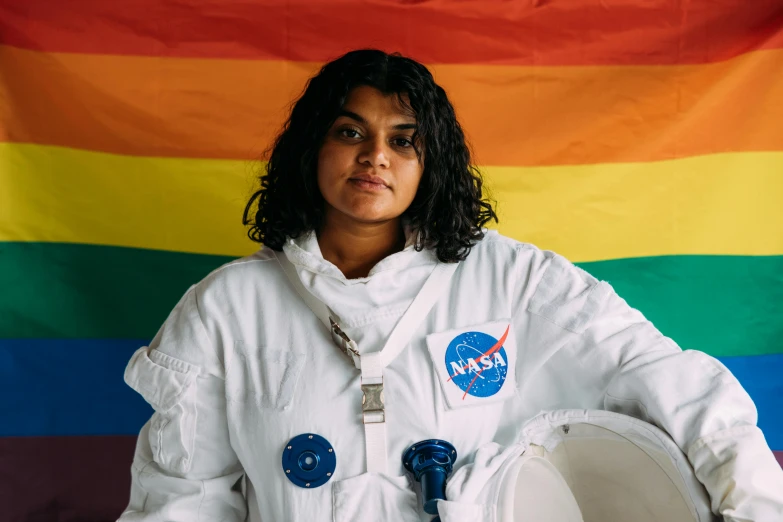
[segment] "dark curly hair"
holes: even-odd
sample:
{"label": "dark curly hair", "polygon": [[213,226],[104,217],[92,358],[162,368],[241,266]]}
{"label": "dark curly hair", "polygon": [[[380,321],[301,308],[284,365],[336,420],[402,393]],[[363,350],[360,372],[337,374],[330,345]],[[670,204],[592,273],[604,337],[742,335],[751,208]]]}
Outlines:
{"label": "dark curly hair", "polygon": [[415,249],[434,248],[441,262],[454,262],[465,259],[476,242],[483,238],[482,227],[491,220],[498,221],[493,206],[482,198],[482,178],[477,168],[471,164],[470,150],[445,91],[437,85],[428,69],[420,63],[396,53],[391,55],[378,50],[356,50],[324,65],[318,74],[310,79],[303,94],[294,104],[289,118],[274,144],[258,191],[253,194],[244,211],[243,223],[251,226],[248,232],[250,239],[280,251],[287,237],[294,238],[312,230],[320,230],[324,217],[324,201],[317,184],[317,160],[319,150],[327,133],[337,118],[351,90],[358,86],[371,86],[386,94],[396,94],[400,102],[415,115],[417,126],[413,139],[413,144],[423,144],[423,151],[416,147],[417,156],[424,159],[422,176],[416,196],[402,217],[419,233]]}

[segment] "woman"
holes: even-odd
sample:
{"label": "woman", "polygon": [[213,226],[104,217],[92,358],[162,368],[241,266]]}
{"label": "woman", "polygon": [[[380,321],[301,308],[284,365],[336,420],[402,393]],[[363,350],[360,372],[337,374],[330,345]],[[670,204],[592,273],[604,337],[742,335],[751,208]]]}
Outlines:
{"label": "woman", "polygon": [[[266,246],[255,254],[219,268],[185,294],[148,348],[139,349],[129,364],[125,378],[157,411],[141,431],[132,471],[131,501],[121,520],[246,520],[339,520],[427,520],[398,458],[406,447],[422,439],[443,438],[459,449],[458,468],[486,442],[513,444],[522,423],[541,411],[565,408],[609,409],[638,417],[663,427],[686,453],[712,498],[713,510],[731,520],[761,520],[783,512],[782,474],[756,425],[755,405],[722,364],[698,351],[683,352],[604,284],[559,256],[481,228],[497,216],[482,196],[482,184],[450,102],[424,66],[404,57],[369,50],[352,52],[326,65],[309,83],[273,148],[261,187],[245,209],[251,237]],[[293,451],[314,456],[335,469],[309,484],[286,464]],[[361,511],[367,505],[382,506],[371,513]]]}

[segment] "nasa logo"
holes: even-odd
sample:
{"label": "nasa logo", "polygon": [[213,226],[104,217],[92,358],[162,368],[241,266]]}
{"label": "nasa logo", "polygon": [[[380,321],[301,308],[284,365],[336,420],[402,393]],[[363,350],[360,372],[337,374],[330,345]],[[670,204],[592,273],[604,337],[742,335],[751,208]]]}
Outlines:
{"label": "nasa logo", "polygon": [[464,391],[462,401],[468,394],[475,397],[489,397],[498,393],[505,383],[508,371],[508,360],[506,352],[503,346],[509,333],[510,324],[500,340],[482,332],[471,331],[462,333],[454,338],[449,344],[445,354],[445,362],[450,381]]}

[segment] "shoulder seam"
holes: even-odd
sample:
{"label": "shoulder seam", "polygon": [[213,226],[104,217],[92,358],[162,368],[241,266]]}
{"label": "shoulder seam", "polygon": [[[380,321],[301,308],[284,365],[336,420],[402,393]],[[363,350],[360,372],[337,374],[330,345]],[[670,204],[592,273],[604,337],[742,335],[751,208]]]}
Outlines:
{"label": "shoulder seam", "polygon": [[221,266],[216,268],[207,275],[219,272],[230,267],[251,263],[259,263],[272,261],[274,259],[254,259],[249,256],[248,257],[240,258],[225,264]]}
{"label": "shoulder seam", "polygon": [[195,285],[192,289],[194,301],[198,318],[199,325],[206,341],[220,365],[222,372],[225,379],[225,362],[221,360],[216,348],[204,324],[198,298],[198,293]]}

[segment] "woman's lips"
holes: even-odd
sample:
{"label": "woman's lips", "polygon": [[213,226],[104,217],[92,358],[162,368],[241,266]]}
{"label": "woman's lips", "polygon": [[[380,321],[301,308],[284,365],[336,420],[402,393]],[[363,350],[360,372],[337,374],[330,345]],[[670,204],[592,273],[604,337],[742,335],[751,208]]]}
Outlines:
{"label": "woman's lips", "polygon": [[380,191],[387,190],[388,188],[385,184],[379,183],[375,183],[370,181],[354,178],[352,178],[348,181],[356,187],[361,189],[375,192]]}
{"label": "woman's lips", "polygon": [[354,186],[362,189],[372,191],[381,191],[389,188],[386,182],[383,178],[367,173],[353,175],[349,180]]}

